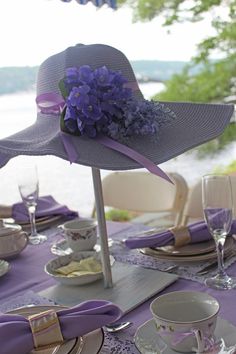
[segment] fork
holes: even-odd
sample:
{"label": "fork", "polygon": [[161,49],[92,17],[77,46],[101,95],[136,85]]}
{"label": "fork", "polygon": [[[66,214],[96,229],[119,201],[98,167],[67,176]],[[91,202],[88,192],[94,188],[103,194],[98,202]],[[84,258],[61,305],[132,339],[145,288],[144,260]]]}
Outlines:
{"label": "fork", "polygon": [[170,265],[172,266],[167,266],[167,267],[161,270],[161,271],[166,272],[171,272],[169,273],[173,272],[173,271],[178,269],[178,266],[176,265]]}
{"label": "fork", "polygon": [[[218,265],[218,261],[217,260],[213,262],[199,271],[195,273],[197,274],[195,275],[204,275],[216,269],[217,269]],[[224,258],[224,261],[226,261],[234,257],[235,256],[236,256],[235,250],[232,250],[234,251],[230,251]]]}

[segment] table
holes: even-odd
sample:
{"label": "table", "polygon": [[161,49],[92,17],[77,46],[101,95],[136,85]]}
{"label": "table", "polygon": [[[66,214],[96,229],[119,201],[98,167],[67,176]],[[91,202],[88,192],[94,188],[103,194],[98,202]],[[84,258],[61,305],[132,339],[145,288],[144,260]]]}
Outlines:
{"label": "table", "polygon": [[[29,245],[19,256],[14,259],[10,260],[11,266],[10,272],[0,279],[0,305],[12,297],[23,294],[30,289],[36,292],[40,291],[55,284],[55,280],[48,276],[43,269],[46,262],[53,257],[50,251],[50,247],[57,237],[57,229],[50,229],[45,232],[50,236],[47,242],[43,244],[35,246]],[[106,341],[102,354],[111,353],[117,354],[126,353],[137,353],[136,349],[133,347],[132,338],[137,328],[146,321],[152,317],[149,308],[150,302],[154,299],[152,298],[125,315],[122,319],[132,321],[134,325],[119,335],[106,335]],[[207,288],[202,284],[193,281],[182,279],[178,280],[160,293],[161,294],[172,291],[185,290],[191,290],[205,292],[210,294],[216,298],[221,304],[220,316],[236,326],[235,290],[219,291]],[[132,230],[132,224],[128,223],[108,223],[107,227],[109,236],[122,231]],[[228,270],[229,275],[236,275],[236,262]],[[114,343],[107,343],[114,340]],[[114,348],[116,344],[118,347]],[[112,346],[113,351],[110,350]]]}

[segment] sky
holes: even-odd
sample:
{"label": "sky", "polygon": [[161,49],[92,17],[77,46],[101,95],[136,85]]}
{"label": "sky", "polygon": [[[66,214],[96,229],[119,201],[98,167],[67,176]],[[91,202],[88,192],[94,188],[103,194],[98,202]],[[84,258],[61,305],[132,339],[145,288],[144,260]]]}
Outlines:
{"label": "sky", "polygon": [[149,59],[154,60],[173,60],[188,61],[196,52],[196,44],[212,31],[209,22],[175,25],[168,29],[172,32],[167,34],[167,28],[162,28],[162,18],[156,18],[152,21],[147,23],[132,23],[132,11],[128,8],[121,8],[115,11],[105,5],[98,9],[91,3],[80,5],[74,0],[69,3],[65,3],[59,0],[5,0],[0,3],[0,26],[1,40],[0,67],[11,66],[31,66],[38,65],[48,57],[78,43],[88,44],[97,43],[108,44],[122,51],[131,60]]}

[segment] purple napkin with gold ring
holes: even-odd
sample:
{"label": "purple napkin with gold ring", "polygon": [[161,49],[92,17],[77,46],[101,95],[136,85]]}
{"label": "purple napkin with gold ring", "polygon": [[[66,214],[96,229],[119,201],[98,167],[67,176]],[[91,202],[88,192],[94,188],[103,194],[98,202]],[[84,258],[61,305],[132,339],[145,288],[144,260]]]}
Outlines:
{"label": "purple napkin with gold ring", "polygon": [[[157,247],[161,247],[169,245],[174,245],[176,241],[174,228],[171,230],[166,230],[156,234],[152,234],[151,236],[130,237],[122,242],[130,249],[150,247],[154,248]],[[188,232],[189,242],[186,241],[185,244],[190,243],[195,243],[207,241],[213,239],[209,231],[205,222],[201,221],[195,223],[188,225],[186,230],[187,234]],[[230,235],[236,233],[236,220],[233,220],[231,228]],[[184,229],[182,229],[182,233],[185,233]],[[178,235],[178,231],[176,234]]]}
{"label": "purple napkin with gold ring", "polygon": [[[39,197],[37,201],[36,214],[36,218],[42,217],[45,216],[55,216],[59,215],[64,216],[69,219],[74,219],[72,218],[78,217],[78,213],[75,211],[70,210],[67,206],[58,203],[52,196],[48,195],[48,196]],[[29,221],[28,211],[23,203],[24,202],[19,202],[14,204],[13,205],[11,209],[11,213],[12,214],[7,217],[11,217],[17,221],[25,222]]]}
{"label": "purple napkin with gold ring", "polygon": [[[58,311],[57,314],[63,339],[66,340],[81,336],[116,320],[121,317],[122,312],[118,306],[110,302],[103,300],[90,300],[92,301],[87,301],[75,307]],[[27,354],[34,349],[34,339],[32,334],[30,322],[27,319],[20,315],[2,314],[4,315],[0,315],[0,337],[1,353],[8,354],[16,353],[16,347],[17,349],[17,354]],[[55,327],[52,325],[53,331],[55,331]],[[51,338],[48,334],[47,338]]]}

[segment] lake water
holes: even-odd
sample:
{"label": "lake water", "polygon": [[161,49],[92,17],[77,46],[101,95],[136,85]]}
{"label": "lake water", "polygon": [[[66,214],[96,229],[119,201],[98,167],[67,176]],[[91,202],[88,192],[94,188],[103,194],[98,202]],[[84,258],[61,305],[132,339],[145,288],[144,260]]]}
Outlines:
{"label": "lake water", "polygon": [[[21,156],[11,160],[7,165],[0,169],[0,204],[11,204],[20,199],[19,193],[17,187],[17,173],[25,164],[37,164],[39,173],[40,187],[40,195],[52,194],[60,203],[63,203],[74,209],[79,211],[81,215],[86,216],[90,215],[93,207],[94,199],[91,169],[81,165],[71,164],[61,159],[52,156],[36,157],[27,157]],[[22,93],[16,94],[0,96],[0,119],[1,125],[0,138],[8,136],[32,124],[36,118],[35,93]],[[167,172],[179,172],[184,176],[190,186],[196,182],[203,174],[210,172],[217,166],[228,165],[236,155],[236,144],[232,144],[227,150],[220,154],[214,159],[210,158],[202,160],[197,160],[194,155],[194,152],[190,154],[184,154],[159,166]],[[149,83],[139,85],[145,97],[149,98],[162,89],[163,85],[159,83]],[[102,177],[111,172],[102,170],[101,173]]]}

